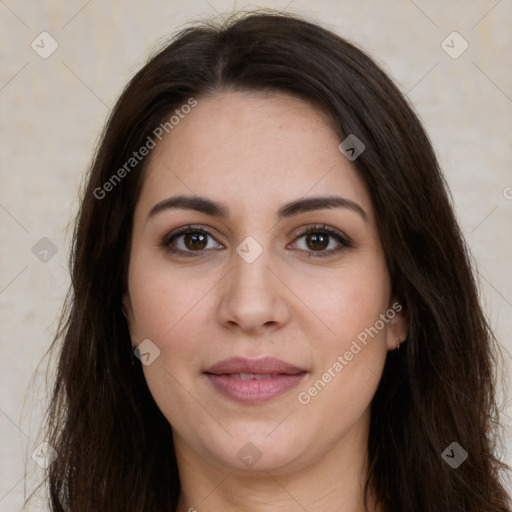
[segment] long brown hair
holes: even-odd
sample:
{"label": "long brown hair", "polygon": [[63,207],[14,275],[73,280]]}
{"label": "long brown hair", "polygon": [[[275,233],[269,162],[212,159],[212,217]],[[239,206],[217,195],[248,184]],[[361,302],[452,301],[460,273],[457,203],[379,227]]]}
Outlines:
{"label": "long brown hair", "polygon": [[[157,52],[127,85],[110,116],[88,174],[75,229],[70,263],[72,283],[52,349],[59,352],[52,399],[47,418],[48,441],[58,455],[47,471],[52,511],[157,512],[175,509],[181,491],[170,425],[153,400],[139,364],[133,364],[130,337],[120,303],[126,286],[133,213],[149,158],[144,159],[104,192],[104,186],[174,111],[192,98],[199,99],[226,89],[281,91],[311,102],[329,115],[341,140],[353,133],[365,144],[365,150],[353,163],[371,195],[394,292],[408,314],[409,337],[399,350],[388,353],[384,373],[372,403],[368,468],[364,500],[372,494],[386,511],[459,511],[470,512],[510,511],[510,501],[499,479],[505,465],[495,456],[498,420],[494,376],[498,346],[480,306],[472,262],[455,218],[446,185],[427,135],[410,105],[389,78],[366,53],[334,33],[299,17],[260,11],[236,17],[217,26],[209,22],[182,30],[171,42]],[[441,455],[455,441],[469,456],[455,469]]]}

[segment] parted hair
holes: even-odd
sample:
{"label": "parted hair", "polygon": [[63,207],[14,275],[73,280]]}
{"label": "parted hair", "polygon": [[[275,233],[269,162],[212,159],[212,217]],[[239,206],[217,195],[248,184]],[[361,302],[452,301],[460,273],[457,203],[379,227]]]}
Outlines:
{"label": "parted hair", "polygon": [[[71,284],[51,350],[57,357],[50,405],[45,420],[47,439],[58,455],[47,470],[51,512],[150,512],[175,511],[181,486],[170,425],[151,396],[140,364],[133,364],[129,331],[120,305],[126,288],[133,217],[149,156],[144,159],[103,198],[94,193],[114,175],[180,105],[229,90],[282,92],[306,100],[328,115],[341,140],[354,133],[365,145],[365,151],[352,163],[371,197],[394,294],[403,306],[409,325],[408,338],[398,351],[389,351],[380,383],[371,405],[365,500],[371,495],[388,512],[504,512],[512,510],[501,476],[506,467],[496,455],[499,421],[495,387],[499,347],[481,307],[474,265],[455,216],[449,192],[427,134],[405,96],[375,61],[365,51],[326,28],[296,15],[262,11],[239,14],[223,21],[195,23],[161,46],[127,84],[110,114],[89,169],[74,229],[70,262]],[[441,455],[454,440],[469,454],[456,470]]]}

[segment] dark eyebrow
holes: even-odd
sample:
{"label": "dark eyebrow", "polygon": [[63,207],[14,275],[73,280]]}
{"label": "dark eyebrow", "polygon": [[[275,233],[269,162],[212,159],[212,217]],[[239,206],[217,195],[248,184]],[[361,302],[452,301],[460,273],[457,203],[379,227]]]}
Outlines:
{"label": "dark eyebrow", "polygon": [[[368,222],[368,217],[366,213],[360,205],[353,201],[339,196],[320,196],[316,197],[304,198],[286,203],[279,208],[277,215],[279,220],[297,215],[303,213],[321,209],[329,209],[339,207],[349,209],[359,214],[365,222]],[[160,212],[171,209],[195,210],[209,215],[219,217],[225,219],[229,217],[229,209],[225,204],[200,196],[188,196],[180,195],[163,200],[153,206],[148,215],[148,219]]]}

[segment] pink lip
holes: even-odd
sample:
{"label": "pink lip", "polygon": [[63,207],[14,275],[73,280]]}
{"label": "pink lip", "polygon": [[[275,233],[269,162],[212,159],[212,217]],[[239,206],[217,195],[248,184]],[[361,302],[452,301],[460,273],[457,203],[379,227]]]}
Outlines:
{"label": "pink lip", "polygon": [[[210,367],[204,372],[215,389],[225,396],[243,403],[254,404],[267,401],[284,393],[297,385],[308,372],[295,366],[275,358],[267,357],[252,360],[239,357],[235,357],[221,361]],[[248,380],[241,380],[237,374],[248,374],[261,375],[270,374],[273,376],[258,380],[252,378]]]}
{"label": "pink lip", "polygon": [[273,357],[265,357],[257,359],[249,359],[241,357],[233,357],[221,361],[206,369],[205,373],[221,375],[222,374],[244,373],[261,374],[272,374],[276,373],[285,374],[296,374],[306,371],[295,366]]}

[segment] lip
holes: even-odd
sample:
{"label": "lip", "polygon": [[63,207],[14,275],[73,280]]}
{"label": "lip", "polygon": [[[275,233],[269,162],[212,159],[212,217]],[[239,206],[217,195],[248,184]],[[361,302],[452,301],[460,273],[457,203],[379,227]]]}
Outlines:
{"label": "lip", "polygon": [[232,357],[220,361],[203,371],[206,373],[219,375],[224,374],[235,374],[239,373],[254,374],[295,374],[307,371],[279,359],[272,357],[264,357],[256,359],[251,359],[240,357]]}
{"label": "lip", "polygon": [[[283,394],[299,384],[299,383],[308,373],[307,371],[284,361],[271,357],[265,357],[257,359],[248,359],[240,357],[233,357],[219,362],[208,368],[204,372],[209,381],[218,392],[229,398],[242,403],[253,404],[265,402]],[[244,374],[242,379],[240,374]]]}

